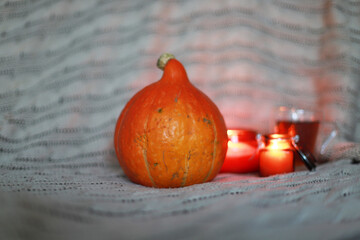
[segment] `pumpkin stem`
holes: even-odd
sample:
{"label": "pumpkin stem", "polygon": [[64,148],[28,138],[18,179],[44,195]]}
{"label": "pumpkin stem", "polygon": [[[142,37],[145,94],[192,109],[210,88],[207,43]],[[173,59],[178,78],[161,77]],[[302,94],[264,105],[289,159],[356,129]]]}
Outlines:
{"label": "pumpkin stem", "polygon": [[157,62],[157,67],[162,70],[164,70],[165,67],[167,63],[170,59],[175,59],[175,56],[173,54],[167,53],[163,53],[159,58]]}

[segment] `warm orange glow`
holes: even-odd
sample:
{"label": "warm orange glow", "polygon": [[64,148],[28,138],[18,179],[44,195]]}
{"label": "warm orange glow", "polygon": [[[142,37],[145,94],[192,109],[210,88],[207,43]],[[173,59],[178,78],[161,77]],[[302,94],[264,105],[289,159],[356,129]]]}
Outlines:
{"label": "warm orange glow", "polygon": [[260,172],[261,176],[265,176],[264,177],[277,174],[293,172],[294,170],[293,155],[293,151],[291,150],[276,150],[272,149],[274,150],[264,150],[260,151],[260,156],[259,154],[260,162]]}
{"label": "warm orange glow", "polygon": [[232,142],[237,143],[238,142],[238,138],[237,131],[235,130],[227,130],[227,134],[228,136],[229,142]]}
{"label": "warm orange glow", "polygon": [[283,138],[283,135],[273,134],[267,144],[265,148],[260,150],[259,156],[260,166],[260,175],[265,177],[277,174],[293,172],[294,170],[294,151],[293,151],[290,138]]}
{"label": "warm orange glow", "polygon": [[228,138],[228,148],[225,160],[223,165],[221,169],[221,173],[222,172],[245,173],[258,171],[259,167],[259,162],[257,156],[257,148],[256,133],[252,131],[246,130],[235,129],[233,130],[227,130]]}
{"label": "warm orange glow", "polygon": [[271,140],[271,141],[268,146],[269,149],[291,149],[292,147],[291,148],[291,144],[288,140],[278,139],[275,139]]}
{"label": "warm orange glow", "polygon": [[233,142],[229,141],[228,144],[228,149],[227,156],[231,156],[246,155],[252,155],[254,152],[254,147],[248,144],[241,142]]}

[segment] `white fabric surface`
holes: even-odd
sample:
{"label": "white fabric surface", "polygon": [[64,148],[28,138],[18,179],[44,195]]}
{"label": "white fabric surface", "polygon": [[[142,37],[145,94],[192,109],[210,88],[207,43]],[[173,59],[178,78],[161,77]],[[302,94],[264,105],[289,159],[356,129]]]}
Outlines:
{"label": "white fabric surface", "polygon": [[[360,239],[360,165],[351,163],[360,157],[360,1],[292,1],[288,0],[208,1],[122,1],[38,0],[34,1],[3,1],[0,5],[0,239],[117,239],[121,238],[152,239],[240,239]],[[287,105],[324,110],[326,121],[336,123],[341,131],[325,156],[330,162],[320,165],[315,172],[299,170],[294,173],[262,178],[255,174],[220,174],[213,182],[176,189],[152,189],[131,183],[123,174],[114,154],[112,138],[116,120],[124,105],[136,91],[160,78],[162,72],[154,66],[158,57],[163,52],[172,52],[186,67],[190,80],[217,104],[229,127],[252,128],[261,133],[271,131],[271,112],[276,105]]]}

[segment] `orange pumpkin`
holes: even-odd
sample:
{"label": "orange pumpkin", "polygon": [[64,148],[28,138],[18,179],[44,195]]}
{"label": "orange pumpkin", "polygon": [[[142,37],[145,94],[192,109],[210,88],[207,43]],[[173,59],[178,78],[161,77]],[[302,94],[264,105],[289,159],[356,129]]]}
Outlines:
{"label": "orange pumpkin", "polygon": [[183,65],[170,54],[163,54],[158,61],[158,67],[164,70],[162,78],[158,81],[146,87],[134,95],[126,105],[119,116],[115,129],[114,142],[116,154],[122,169],[131,181],[146,186],[166,188],[171,187],[179,187],[211,181],[219,171],[223,163],[227,148],[227,132],[223,117],[214,103],[203,93],[190,83]]}

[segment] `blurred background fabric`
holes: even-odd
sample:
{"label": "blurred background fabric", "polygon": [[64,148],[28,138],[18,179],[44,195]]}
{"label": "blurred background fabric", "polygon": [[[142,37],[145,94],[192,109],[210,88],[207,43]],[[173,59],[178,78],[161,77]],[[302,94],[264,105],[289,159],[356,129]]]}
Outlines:
{"label": "blurred background fabric", "polygon": [[[0,239],[60,239],[77,237],[83,239],[155,238],[160,239],[217,238],[272,239],[319,239],[360,238],[360,206],[360,165],[356,164],[360,156],[360,1],[296,0],[191,1],[187,0],[154,1],[150,0],[94,1],[64,0],[20,0],[0,2]],[[143,187],[132,183],[125,177],[117,161],[113,146],[113,134],[116,120],[127,101],[143,87],[160,79],[162,72],[156,68],[157,58],[164,52],[171,52],[184,64],[191,82],[210,97],[218,106],[225,119],[227,126],[251,128],[260,133],[270,132],[274,107],[283,105],[322,110],[325,121],[335,123],[339,128],[339,134],[327,152],[327,162],[319,166],[316,172],[300,171],[261,179],[257,174],[221,174],[212,182],[179,189],[156,189]]]}

